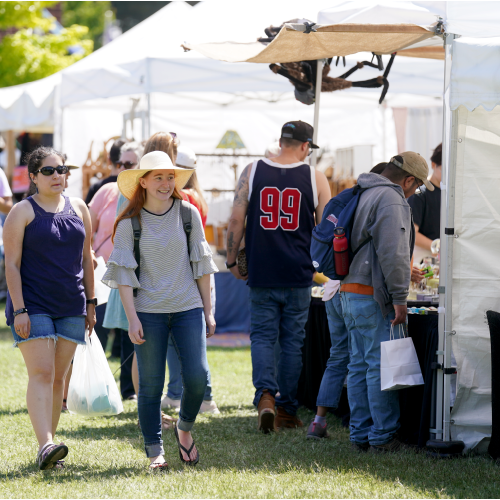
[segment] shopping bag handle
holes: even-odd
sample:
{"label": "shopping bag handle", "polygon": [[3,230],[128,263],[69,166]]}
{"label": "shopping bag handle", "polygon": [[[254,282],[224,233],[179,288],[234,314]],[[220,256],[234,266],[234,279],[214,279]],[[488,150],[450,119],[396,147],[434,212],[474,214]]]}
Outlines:
{"label": "shopping bag handle", "polygon": [[[405,331],[403,324],[400,324],[398,325],[399,339],[404,338],[406,338]],[[394,330],[394,326],[395,325],[391,324],[390,331],[390,340],[395,340]],[[401,333],[402,331],[402,335],[401,337]]]}

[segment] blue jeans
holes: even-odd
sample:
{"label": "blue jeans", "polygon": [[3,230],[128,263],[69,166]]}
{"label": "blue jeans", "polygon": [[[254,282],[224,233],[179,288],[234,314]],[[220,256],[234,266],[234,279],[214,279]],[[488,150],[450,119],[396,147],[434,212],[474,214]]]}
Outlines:
{"label": "blue jeans", "polygon": [[[274,397],[279,390],[280,395],[276,400],[276,405],[282,407],[291,415],[295,415],[298,408],[298,402],[296,398],[298,382],[302,369],[302,350],[305,334],[305,325],[307,321],[311,296],[311,288],[270,288],[250,287],[250,296],[251,333],[250,333],[253,374],[253,383],[256,390],[253,403],[257,406],[264,389],[268,390]],[[275,345],[279,339],[280,349],[277,378],[276,376]]]}
{"label": "blue jeans", "polygon": [[161,427],[161,401],[165,380],[166,362],[169,336],[172,336],[174,347],[180,360],[183,385],[178,428],[184,431],[191,431],[202,403],[208,379],[208,366],[206,360],[206,334],[201,307],[187,311],[174,313],[137,313],[143,328],[145,343],[134,346],[137,357],[139,377],[138,412],[147,456],[152,457],[164,454]]}
{"label": "blue jeans", "polygon": [[[180,400],[182,395],[182,388],[181,365],[175,349],[172,337],[170,335],[169,340],[167,354],[167,362],[169,373],[169,380],[167,388],[167,396],[172,399],[176,400]],[[208,372],[208,382],[204,397],[204,401],[212,401],[212,391],[210,369]],[[205,324],[204,313],[203,315],[203,320]]]}
{"label": "blue jeans", "polygon": [[384,318],[378,304],[371,295],[365,295],[341,292],[341,300],[344,317],[351,341],[351,358],[348,367],[348,396],[351,413],[350,422],[350,441],[360,444],[380,445],[390,442],[400,426],[399,421],[400,414],[399,403],[399,395],[397,391],[381,391],[380,366],[381,349],[380,343],[389,340],[391,321],[395,316],[394,311],[390,313]]}
{"label": "blue jeans", "polygon": [[344,321],[340,296],[340,293],[336,293],[333,298],[325,303],[331,342],[330,354],[322,380],[317,399],[317,406],[337,409],[347,373],[349,358],[348,332]]}

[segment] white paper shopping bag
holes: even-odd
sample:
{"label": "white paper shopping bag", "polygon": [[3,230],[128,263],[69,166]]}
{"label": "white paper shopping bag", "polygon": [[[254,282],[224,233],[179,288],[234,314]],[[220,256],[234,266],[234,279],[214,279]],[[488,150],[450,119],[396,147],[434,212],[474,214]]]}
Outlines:
{"label": "white paper shopping bag", "polygon": [[404,329],[401,324],[399,329],[400,337],[394,339],[394,332],[391,324],[390,340],[385,342],[381,342],[381,391],[397,390],[417,385],[422,385],[424,382],[416,352],[412,339],[404,336]]}

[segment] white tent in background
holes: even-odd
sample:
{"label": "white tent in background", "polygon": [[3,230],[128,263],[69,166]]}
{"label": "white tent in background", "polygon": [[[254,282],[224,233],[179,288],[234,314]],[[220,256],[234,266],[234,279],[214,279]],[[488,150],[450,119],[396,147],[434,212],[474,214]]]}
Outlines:
{"label": "white tent in background", "polygon": [[[171,130],[177,132],[184,143],[199,153],[212,153],[226,130],[237,129],[245,144],[247,153],[262,154],[268,144],[276,139],[282,124],[291,118],[313,121],[312,109],[295,101],[289,81],[272,73],[266,65],[232,64],[210,59],[192,52],[185,53],[180,46],[185,40],[200,41],[205,39],[245,41],[256,39],[269,24],[280,25],[283,21],[299,16],[315,20],[319,9],[332,5],[328,1],[316,0],[307,3],[295,1],[282,2],[214,0],[191,7],[183,2],[173,2],[93,54],[52,77],[29,84],[0,90],[0,129],[35,130],[37,126],[54,127],[56,145],[78,162],[84,164],[92,141],[95,152],[102,147],[102,142],[122,132],[124,114],[130,110],[133,98],[140,98],[138,111],[150,109],[150,131]],[[332,150],[358,144],[373,144],[373,162],[378,162],[397,152],[395,124],[390,107],[415,108],[418,115],[423,107],[433,110],[425,121],[429,124],[440,105],[442,61],[397,58],[391,72],[387,108],[379,108],[377,100],[380,91],[352,89],[324,96],[321,144]],[[199,173],[206,189],[216,187],[233,188],[232,171],[216,168],[216,162],[201,161]],[[79,195],[81,182],[77,170],[71,177],[70,190],[72,195]],[[422,153],[428,156],[440,136],[422,142]],[[355,75],[356,79],[374,78],[380,72],[367,68]],[[28,96],[37,106],[32,105],[27,113],[21,98],[15,100],[16,95]],[[367,54],[348,59],[348,65],[371,56]],[[342,68],[333,68],[332,75],[344,72]],[[135,136],[141,138],[140,127],[136,127]],[[408,95],[403,103],[400,94]],[[7,119],[15,115],[16,123]]]}

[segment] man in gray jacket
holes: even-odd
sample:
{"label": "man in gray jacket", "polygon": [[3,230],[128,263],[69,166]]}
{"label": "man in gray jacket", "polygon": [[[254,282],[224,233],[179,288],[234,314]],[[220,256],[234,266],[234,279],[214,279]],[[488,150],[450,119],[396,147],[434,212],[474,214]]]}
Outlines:
{"label": "man in gray jacket", "polygon": [[411,209],[406,200],[423,184],[432,191],[433,185],[427,180],[428,168],[426,161],[418,153],[406,152],[392,158],[381,175],[371,173],[359,175],[358,185],[366,191],[361,194],[354,221],[351,237],[351,246],[353,250],[364,244],[351,263],[348,276],[342,281],[341,292],[342,308],[351,343],[351,354],[347,384],[351,412],[350,429],[350,438],[353,448],[360,451],[367,451],[370,447],[373,452],[397,451],[401,445],[395,436],[399,426],[399,396],[397,391],[381,391],[380,366],[380,343],[389,340],[391,324],[395,327],[406,322],[407,300],[411,275],[411,258],[414,242],[414,231]]}

